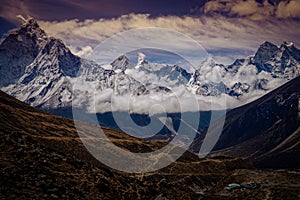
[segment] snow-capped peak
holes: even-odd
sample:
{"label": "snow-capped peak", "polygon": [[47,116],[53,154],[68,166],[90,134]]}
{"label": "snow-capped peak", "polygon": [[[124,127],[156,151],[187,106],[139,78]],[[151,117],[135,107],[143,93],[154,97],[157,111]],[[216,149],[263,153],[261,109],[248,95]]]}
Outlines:
{"label": "snow-capped peak", "polygon": [[116,60],[111,63],[112,69],[116,71],[116,70],[119,71],[123,71],[123,72],[128,68],[132,68],[132,65],[129,60],[125,55],[120,55],[122,56],[119,56]]}
{"label": "snow-capped peak", "polygon": [[295,43],[291,42],[284,41],[283,44],[289,47],[295,45],[293,44]]}
{"label": "snow-capped peak", "polygon": [[47,42],[48,38],[46,34],[39,26],[36,21],[32,18],[28,18],[21,27],[10,31],[8,36],[2,41],[0,48],[0,76],[5,78],[0,78],[0,86],[6,86],[10,84],[14,83],[24,74],[26,66],[32,63],[35,59],[45,44]]}
{"label": "snow-capped peak", "polygon": [[45,45],[43,47],[38,57],[42,60],[52,59],[55,58],[55,60],[52,60],[52,65],[56,63],[57,61],[57,65],[63,72],[66,76],[75,77],[77,74],[79,70],[80,64],[80,58],[72,54],[70,50],[64,45],[62,41],[54,38],[49,38]]}
{"label": "snow-capped peak", "polygon": [[147,63],[146,59],[146,55],[141,52],[139,52],[138,55],[138,60],[137,64],[135,68],[137,69],[142,65],[145,63]]}
{"label": "snow-capped peak", "polygon": [[41,29],[38,24],[36,20],[32,18],[28,18],[22,25],[20,29],[18,29],[11,33],[20,34],[28,34],[35,38],[33,39],[40,40],[47,39],[47,35],[44,30]]}
{"label": "snow-capped peak", "polygon": [[22,26],[32,25],[36,27],[39,27],[37,22],[34,18],[30,17],[28,18],[24,21],[24,22]]}

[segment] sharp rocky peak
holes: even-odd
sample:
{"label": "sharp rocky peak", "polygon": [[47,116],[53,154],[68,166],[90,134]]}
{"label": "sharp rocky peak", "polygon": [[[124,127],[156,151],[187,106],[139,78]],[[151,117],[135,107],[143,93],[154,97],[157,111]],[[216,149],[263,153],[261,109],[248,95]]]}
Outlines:
{"label": "sharp rocky peak", "polygon": [[79,69],[80,63],[80,58],[72,54],[68,48],[64,45],[62,41],[51,37],[48,37],[44,30],[40,28],[36,20],[32,18],[28,18],[21,26],[21,27],[10,32],[9,34],[0,45],[0,76],[5,75],[10,78],[4,80],[0,80],[0,86],[6,86],[10,84],[15,83],[19,78],[25,74],[26,69],[30,64],[34,62],[38,65],[45,62],[47,60],[51,60],[53,65],[56,63],[59,68],[61,68],[64,73],[69,76],[75,76]]}
{"label": "sharp rocky peak", "polygon": [[17,81],[20,77],[24,74],[26,66],[33,62],[38,55],[41,49],[48,40],[46,33],[38,26],[37,22],[33,18],[29,18],[21,27],[14,30],[10,32],[0,45],[0,76],[4,75],[10,78],[0,80],[0,86],[6,86]]}
{"label": "sharp rocky peak", "polygon": [[125,71],[129,66],[129,69],[132,65],[129,60],[127,56],[123,55],[119,56],[116,60],[111,63],[112,69],[114,70],[118,70]]}
{"label": "sharp rocky peak", "polygon": [[44,48],[43,48],[42,52],[45,53],[47,52],[48,53],[52,52],[57,54],[58,55],[63,55],[71,53],[70,51],[64,44],[61,40],[60,40],[52,37],[50,38],[49,38],[45,44]]}
{"label": "sharp rocky peak", "polygon": [[[297,49],[292,42],[289,42],[285,41],[279,46],[276,45],[270,42],[266,41],[262,44],[261,44],[256,53],[254,57],[254,59],[259,59],[259,57],[264,56],[265,56],[266,59],[268,56],[276,54],[279,51],[284,51],[285,49],[289,49],[293,51],[293,50],[297,50]],[[261,61],[265,61],[267,60],[263,60]]]}
{"label": "sharp rocky peak", "polygon": [[[282,45],[280,47],[281,51],[287,51],[291,54],[298,54],[296,55],[297,58],[298,57],[300,56],[297,56],[298,55],[300,54],[300,50],[293,44],[295,43],[289,42],[284,41]],[[294,56],[295,56],[295,55],[292,55]]]}
{"label": "sharp rocky peak", "polygon": [[39,43],[40,43],[43,41],[47,40],[48,37],[44,30],[40,28],[36,20],[32,18],[29,18],[23,23],[21,27],[12,31],[9,35],[16,35],[19,37],[19,41],[21,39],[26,39],[21,37],[24,37],[31,38],[34,42]]}
{"label": "sharp rocky peak", "polygon": [[[285,42],[279,46],[277,46],[267,41],[266,41],[259,47],[254,57],[253,58],[253,62],[252,64],[256,65],[258,70],[259,71],[276,72],[280,71],[281,75],[284,72],[285,68],[289,66],[296,65],[296,62],[300,62],[300,55],[299,57],[300,50],[295,47],[292,43]],[[293,65],[288,65],[286,64],[290,63]]]}
{"label": "sharp rocky peak", "polygon": [[255,61],[258,62],[264,62],[268,60],[271,56],[279,50],[278,46],[277,46],[274,44],[270,42],[266,41],[262,44],[261,44],[256,53],[254,57]]}
{"label": "sharp rocky peak", "polygon": [[123,55],[119,56],[115,61],[129,61],[129,58],[127,56]]}
{"label": "sharp rocky peak", "polygon": [[32,31],[36,30],[40,30],[38,29],[42,30],[43,33],[45,33],[39,26],[37,22],[34,18],[28,18],[24,24],[23,22],[23,26],[22,24],[21,28],[26,28],[28,30],[34,30]]}
{"label": "sharp rocky peak", "polygon": [[38,47],[42,45],[40,44],[44,42],[48,39],[48,37],[44,30],[41,29],[38,24],[33,18],[28,18],[24,24],[20,27],[9,32],[7,37],[5,38],[1,44],[2,47],[8,46],[12,49],[12,43],[22,43],[23,46],[25,46],[29,47],[34,50],[34,47]]}
{"label": "sharp rocky peak", "polygon": [[79,71],[81,60],[78,56],[73,55],[71,52],[64,44],[61,40],[57,39],[50,37],[52,38],[49,38],[44,46],[41,51],[41,55],[46,56],[50,56],[50,58],[57,58],[58,65],[65,75],[73,77],[75,77]]}

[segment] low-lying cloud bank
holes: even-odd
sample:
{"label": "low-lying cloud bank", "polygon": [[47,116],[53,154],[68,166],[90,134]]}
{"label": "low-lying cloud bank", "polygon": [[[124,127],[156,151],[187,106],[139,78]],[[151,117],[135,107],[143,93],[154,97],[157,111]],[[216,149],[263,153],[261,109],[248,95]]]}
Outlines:
{"label": "low-lying cloud bank", "polygon": [[[229,95],[224,93],[216,96],[193,95],[192,88],[186,85],[176,85],[177,80],[171,80],[158,77],[151,73],[146,73],[135,68],[126,70],[125,74],[144,84],[147,89],[153,88],[156,85],[162,85],[169,88],[171,92],[166,92],[162,91],[154,92],[153,91],[148,94],[136,95],[134,90],[125,93],[121,95],[116,92],[115,88],[106,88],[98,92],[98,82],[84,82],[74,79],[72,84],[76,84],[77,91],[75,94],[73,105],[77,106],[81,105],[85,105],[88,112],[93,113],[102,113],[114,111],[122,111],[134,113],[152,114],[193,112],[199,110],[203,111],[216,110],[225,110],[237,107],[253,101],[285,83],[287,80],[280,78],[273,78],[271,74],[264,71],[258,73],[257,68],[253,65],[249,65],[245,64],[239,67],[237,73],[226,73],[224,68],[214,64],[214,62],[210,57],[201,65],[199,78],[206,83],[218,83],[223,82],[229,87],[233,86],[237,83],[244,83],[250,86],[249,91],[238,98]],[[269,81],[264,85],[264,90],[254,88],[256,81],[264,79]]]}

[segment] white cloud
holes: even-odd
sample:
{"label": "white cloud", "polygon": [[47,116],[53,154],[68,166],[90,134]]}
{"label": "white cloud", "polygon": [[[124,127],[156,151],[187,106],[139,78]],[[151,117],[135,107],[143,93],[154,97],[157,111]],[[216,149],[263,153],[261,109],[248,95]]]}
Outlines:
{"label": "white cloud", "polygon": [[[228,18],[220,16],[216,17],[196,17],[184,16],[186,17],[170,16],[159,17],[153,18],[146,14],[129,14],[118,18],[110,19],[88,20],[80,21],[75,19],[59,22],[40,21],[39,25],[51,35],[62,39],[67,45],[82,49],[87,46],[94,48],[102,41],[120,32],[137,28],[156,27],[166,28],[180,32],[190,37],[199,43],[206,49],[214,54],[220,60],[227,60],[232,59],[232,55],[236,55],[236,57],[245,57],[250,52],[254,52],[260,44],[266,40],[279,44],[283,41],[294,41],[295,45],[300,45],[299,37],[300,29],[296,29],[300,24],[298,21],[293,21],[289,20],[285,21],[273,19],[262,21],[255,21],[245,18]],[[157,40],[162,44],[168,41],[159,41],[160,35],[157,35]],[[243,4],[237,10],[242,12]],[[174,44],[179,41],[173,41]]]}
{"label": "white cloud", "polygon": [[101,64],[106,63],[112,63],[115,59],[121,55],[138,50],[149,48],[156,49],[162,51],[167,51],[180,56],[186,60],[191,63],[192,67],[196,67],[205,58],[207,54],[206,50],[194,40],[179,32],[171,29],[159,28],[153,28],[148,27],[144,28],[141,28],[124,31],[105,40],[98,45],[94,49],[94,53],[88,58]]}
{"label": "white cloud", "polygon": [[[101,113],[113,111],[128,111],[134,113],[156,114],[170,112],[168,113],[181,112],[193,112],[198,109],[201,110],[218,110],[227,109],[227,99],[231,99],[229,106],[236,106],[241,103],[241,102],[232,97],[230,97],[227,95],[223,95],[216,97],[209,97],[192,95],[187,91],[181,87],[176,88],[172,88],[172,94],[152,93],[149,95],[132,96],[130,95],[121,95],[123,96],[114,95],[112,91],[108,89],[107,91],[102,91],[100,95],[95,96],[95,105],[93,102],[89,102],[90,108],[89,106],[88,110],[91,114],[96,112]],[[158,107],[162,109],[152,109],[154,107]]]}
{"label": "white cloud", "polygon": [[85,46],[81,48],[82,47],[74,48],[73,46],[69,46],[69,48],[73,54],[74,54],[82,58],[87,58],[91,53],[92,55],[93,50],[91,46]]}

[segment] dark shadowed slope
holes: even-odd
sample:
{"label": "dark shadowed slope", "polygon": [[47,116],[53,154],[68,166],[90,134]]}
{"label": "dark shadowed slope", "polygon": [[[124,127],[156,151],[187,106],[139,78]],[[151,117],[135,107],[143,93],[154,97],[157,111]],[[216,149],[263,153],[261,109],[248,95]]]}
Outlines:
{"label": "dark shadowed slope", "polygon": [[[13,198],[54,199],[74,198],[95,199],[154,199],[159,196],[171,199],[198,199],[202,196],[210,196],[209,189],[213,188],[219,182],[233,173],[235,168],[252,168],[248,163],[239,159],[207,159],[201,160],[191,153],[187,153],[176,162],[161,170],[145,174],[129,174],[110,169],[99,162],[88,153],[81,142],[74,127],[72,120],[67,119],[49,114],[31,107],[0,91],[0,198],[9,199]],[[152,151],[160,147],[166,143],[155,141],[146,142],[117,131],[102,127],[109,139],[119,146],[132,151],[144,152]],[[91,133],[95,129],[94,125],[84,124],[86,130]]]}
{"label": "dark shadowed slope", "polygon": [[[221,155],[245,157],[250,157],[257,166],[273,168],[299,168],[300,164],[299,155],[300,151],[299,136],[299,105],[300,83],[300,77],[298,77],[259,99],[249,104],[236,109],[232,110],[227,113],[226,120],[222,134],[218,142],[214,148],[215,152],[211,155]],[[195,151],[202,142],[202,138],[199,137],[193,146]]]}

